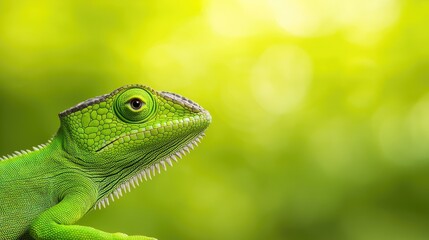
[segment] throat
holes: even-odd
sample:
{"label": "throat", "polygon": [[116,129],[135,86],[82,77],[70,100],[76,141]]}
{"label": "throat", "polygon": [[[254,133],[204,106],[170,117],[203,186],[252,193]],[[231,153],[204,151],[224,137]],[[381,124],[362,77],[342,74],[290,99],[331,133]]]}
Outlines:
{"label": "throat", "polygon": [[99,209],[107,207],[110,203],[121,197],[126,193],[131,191],[132,188],[135,188],[140,185],[141,182],[151,180],[156,174],[160,174],[162,169],[167,172],[167,166],[173,167],[173,162],[177,162],[197,146],[205,135],[204,133],[201,133],[189,140],[172,153],[153,162],[139,170],[135,173],[127,178],[124,179],[116,184],[116,186],[112,188],[113,190],[108,191],[101,195],[97,201],[94,205],[93,209]]}

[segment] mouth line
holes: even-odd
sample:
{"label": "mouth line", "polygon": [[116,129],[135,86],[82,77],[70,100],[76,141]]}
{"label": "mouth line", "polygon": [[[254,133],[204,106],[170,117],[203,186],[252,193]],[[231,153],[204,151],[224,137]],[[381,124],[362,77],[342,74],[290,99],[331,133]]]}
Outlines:
{"label": "mouth line", "polygon": [[163,129],[170,126],[172,127],[175,126],[181,127],[185,126],[186,127],[191,123],[196,123],[201,122],[205,120],[207,120],[205,116],[196,115],[194,116],[188,117],[181,119],[169,120],[165,122],[155,124],[154,126],[150,126],[136,130],[133,130],[129,133],[120,136],[106,144],[102,146],[94,152],[98,153],[103,151],[111,146],[116,142],[127,137],[136,136],[137,138],[137,134],[151,134],[151,131],[156,130]]}
{"label": "mouth line", "polygon": [[118,199],[123,196],[123,193],[131,192],[131,187],[136,188],[143,180],[147,181],[153,179],[151,177],[161,173],[161,166],[166,172],[168,164],[171,168],[173,165],[173,161],[176,162],[187,154],[197,146],[205,135],[204,130],[190,140],[184,143],[176,150],[164,157],[157,159],[152,163],[145,167],[139,170],[127,180],[123,181],[124,182],[118,184],[114,190],[107,194],[96,202],[93,208],[94,210],[99,209],[105,208],[110,205],[109,198],[112,202]]}
{"label": "mouth line", "polygon": [[108,146],[112,144],[121,138],[119,137],[113,140],[107,144],[96,150],[95,152],[97,152],[97,153],[101,151]]}

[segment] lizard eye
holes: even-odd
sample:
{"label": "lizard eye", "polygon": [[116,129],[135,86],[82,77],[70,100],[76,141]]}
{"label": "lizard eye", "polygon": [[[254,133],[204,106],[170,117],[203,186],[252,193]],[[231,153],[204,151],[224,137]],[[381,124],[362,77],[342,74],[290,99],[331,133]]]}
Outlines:
{"label": "lizard eye", "polygon": [[131,98],[129,105],[130,103],[131,108],[135,110],[140,110],[145,103],[140,99],[138,98],[133,98],[132,100]]}
{"label": "lizard eye", "polygon": [[152,117],[156,110],[156,105],[155,96],[150,92],[144,89],[140,88],[132,88],[125,91],[118,96],[115,100],[114,109],[117,116],[123,121],[129,123],[140,123],[145,121]]}

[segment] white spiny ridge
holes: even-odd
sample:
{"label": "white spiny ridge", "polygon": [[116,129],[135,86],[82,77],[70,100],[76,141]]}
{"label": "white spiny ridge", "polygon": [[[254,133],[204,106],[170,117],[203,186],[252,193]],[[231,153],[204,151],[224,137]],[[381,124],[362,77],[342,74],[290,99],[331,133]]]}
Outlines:
{"label": "white spiny ridge", "polygon": [[159,163],[155,163],[155,167],[157,170],[158,174],[162,173],[161,172],[161,170],[159,164]]}
{"label": "white spiny ridge", "polygon": [[118,199],[123,196],[122,191],[125,193],[131,191],[131,186],[136,189],[136,185],[139,186],[139,182],[143,182],[143,178],[145,181],[152,179],[152,176],[155,176],[156,172],[161,173],[160,163],[165,172],[167,169],[167,164],[173,166],[171,159],[172,159],[176,162],[189,152],[194,149],[205,135],[206,134],[202,133],[196,137],[185,146],[161,160],[143,169],[134,176],[133,176],[125,182],[121,184],[113,191],[105,197],[94,204],[94,210],[104,208],[106,208],[106,205],[109,206],[109,197],[112,202],[116,199]]}
{"label": "white spiny ridge", "polygon": [[28,149],[21,150],[19,151],[14,151],[13,153],[2,156],[2,158],[0,155],[0,161],[7,160],[11,158],[17,157],[19,156],[26,155],[34,151],[38,151],[43,148],[50,144],[51,143],[51,139],[50,138],[46,144],[41,144],[36,147],[37,146],[34,146],[32,151]]}
{"label": "white spiny ridge", "polygon": [[170,157],[168,157],[164,160],[167,161],[167,162],[172,168],[173,165]]}

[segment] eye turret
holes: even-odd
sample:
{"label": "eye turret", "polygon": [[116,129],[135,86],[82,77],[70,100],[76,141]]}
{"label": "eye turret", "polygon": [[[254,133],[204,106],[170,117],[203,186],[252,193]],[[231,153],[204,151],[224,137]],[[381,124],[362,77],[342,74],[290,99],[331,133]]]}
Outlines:
{"label": "eye turret", "polygon": [[115,112],[122,121],[129,123],[141,123],[148,120],[153,116],[156,111],[157,106],[155,96],[147,90],[140,88],[133,88],[127,90],[119,95],[115,100],[114,108]]}

